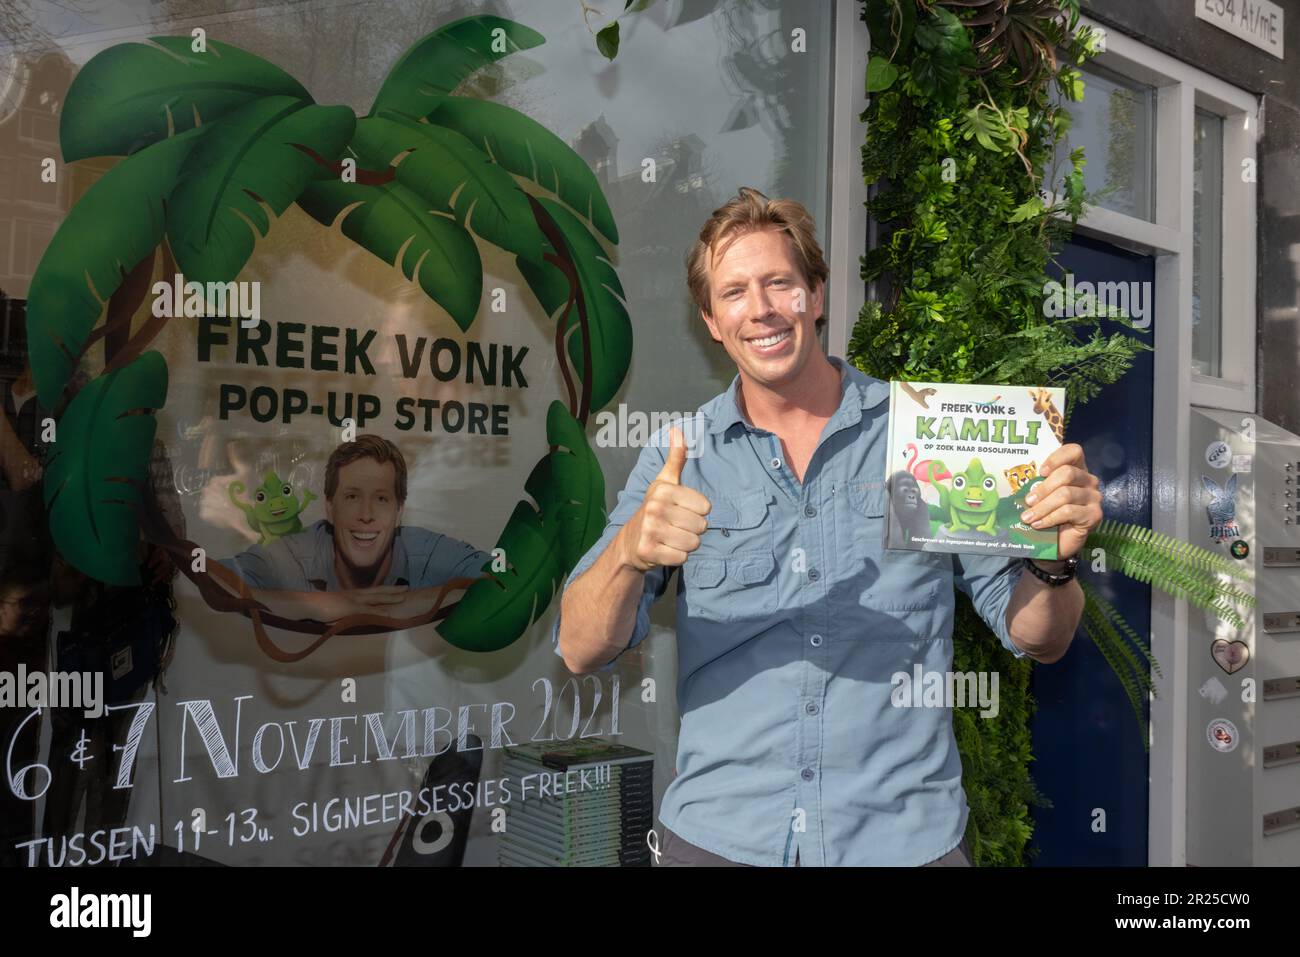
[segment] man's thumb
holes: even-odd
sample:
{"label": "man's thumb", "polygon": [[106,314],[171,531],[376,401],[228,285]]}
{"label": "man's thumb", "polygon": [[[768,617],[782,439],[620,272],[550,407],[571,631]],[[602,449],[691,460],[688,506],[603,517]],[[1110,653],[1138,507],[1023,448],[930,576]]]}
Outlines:
{"label": "man's thumb", "polygon": [[686,458],[686,447],[684,438],[680,430],[675,426],[670,429],[670,449],[665,464],[658,475],[657,480],[673,484],[680,484],[681,476]]}

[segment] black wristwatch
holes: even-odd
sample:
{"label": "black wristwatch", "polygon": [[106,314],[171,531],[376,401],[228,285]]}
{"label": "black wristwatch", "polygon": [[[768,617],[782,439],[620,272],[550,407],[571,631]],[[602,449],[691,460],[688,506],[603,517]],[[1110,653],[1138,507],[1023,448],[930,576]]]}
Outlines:
{"label": "black wristwatch", "polygon": [[1025,566],[1033,575],[1050,586],[1056,587],[1066,584],[1075,577],[1079,558],[1075,556],[1063,560],[1065,564],[1065,568],[1062,574],[1054,575],[1040,568],[1029,558],[1022,559]]}

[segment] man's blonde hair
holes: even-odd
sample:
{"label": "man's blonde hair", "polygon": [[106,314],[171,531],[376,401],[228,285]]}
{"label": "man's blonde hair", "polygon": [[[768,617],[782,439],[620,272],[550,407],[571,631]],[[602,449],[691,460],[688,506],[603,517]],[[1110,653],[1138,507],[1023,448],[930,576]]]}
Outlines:
{"label": "man's blonde hair", "polygon": [[[747,234],[764,230],[774,230],[786,234],[792,243],[796,261],[811,293],[819,280],[824,283],[830,273],[815,234],[815,222],[808,210],[798,201],[787,199],[769,199],[755,188],[741,187],[736,197],[714,211],[702,228],[686,259],[688,289],[697,307],[708,315],[712,316],[708,268],[722,257],[733,242]],[[825,321],[824,315],[815,320],[819,331]]]}

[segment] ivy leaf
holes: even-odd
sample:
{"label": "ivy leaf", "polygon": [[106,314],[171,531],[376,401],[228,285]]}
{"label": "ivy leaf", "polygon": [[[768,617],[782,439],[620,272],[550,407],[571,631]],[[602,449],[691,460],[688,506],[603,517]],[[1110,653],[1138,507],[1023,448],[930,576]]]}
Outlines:
{"label": "ivy leaf", "polygon": [[882,56],[877,55],[870,58],[866,72],[866,93],[880,92],[888,89],[896,80],[899,72],[897,67]]}
{"label": "ivy leaf", "polygon": [[620,38],[619,24],[616,20],[600,30],[596,35],[597,46],[600,53],[612,61],[618,53]]}

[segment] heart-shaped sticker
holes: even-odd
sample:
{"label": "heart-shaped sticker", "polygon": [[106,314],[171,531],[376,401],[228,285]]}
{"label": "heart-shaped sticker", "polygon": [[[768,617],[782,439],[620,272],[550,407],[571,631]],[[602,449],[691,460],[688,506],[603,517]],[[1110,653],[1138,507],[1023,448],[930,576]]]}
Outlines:
{"label": "heart-shaped sticker", "polygon": [[1250,656],[1249,646],[1243,641],[1235,640],[1230,642],[1222,638],[1214,639],[1212,647],[1212,656],[1217,664],[1228,674],[1232,674],[1244,667],[1248,663]]}

